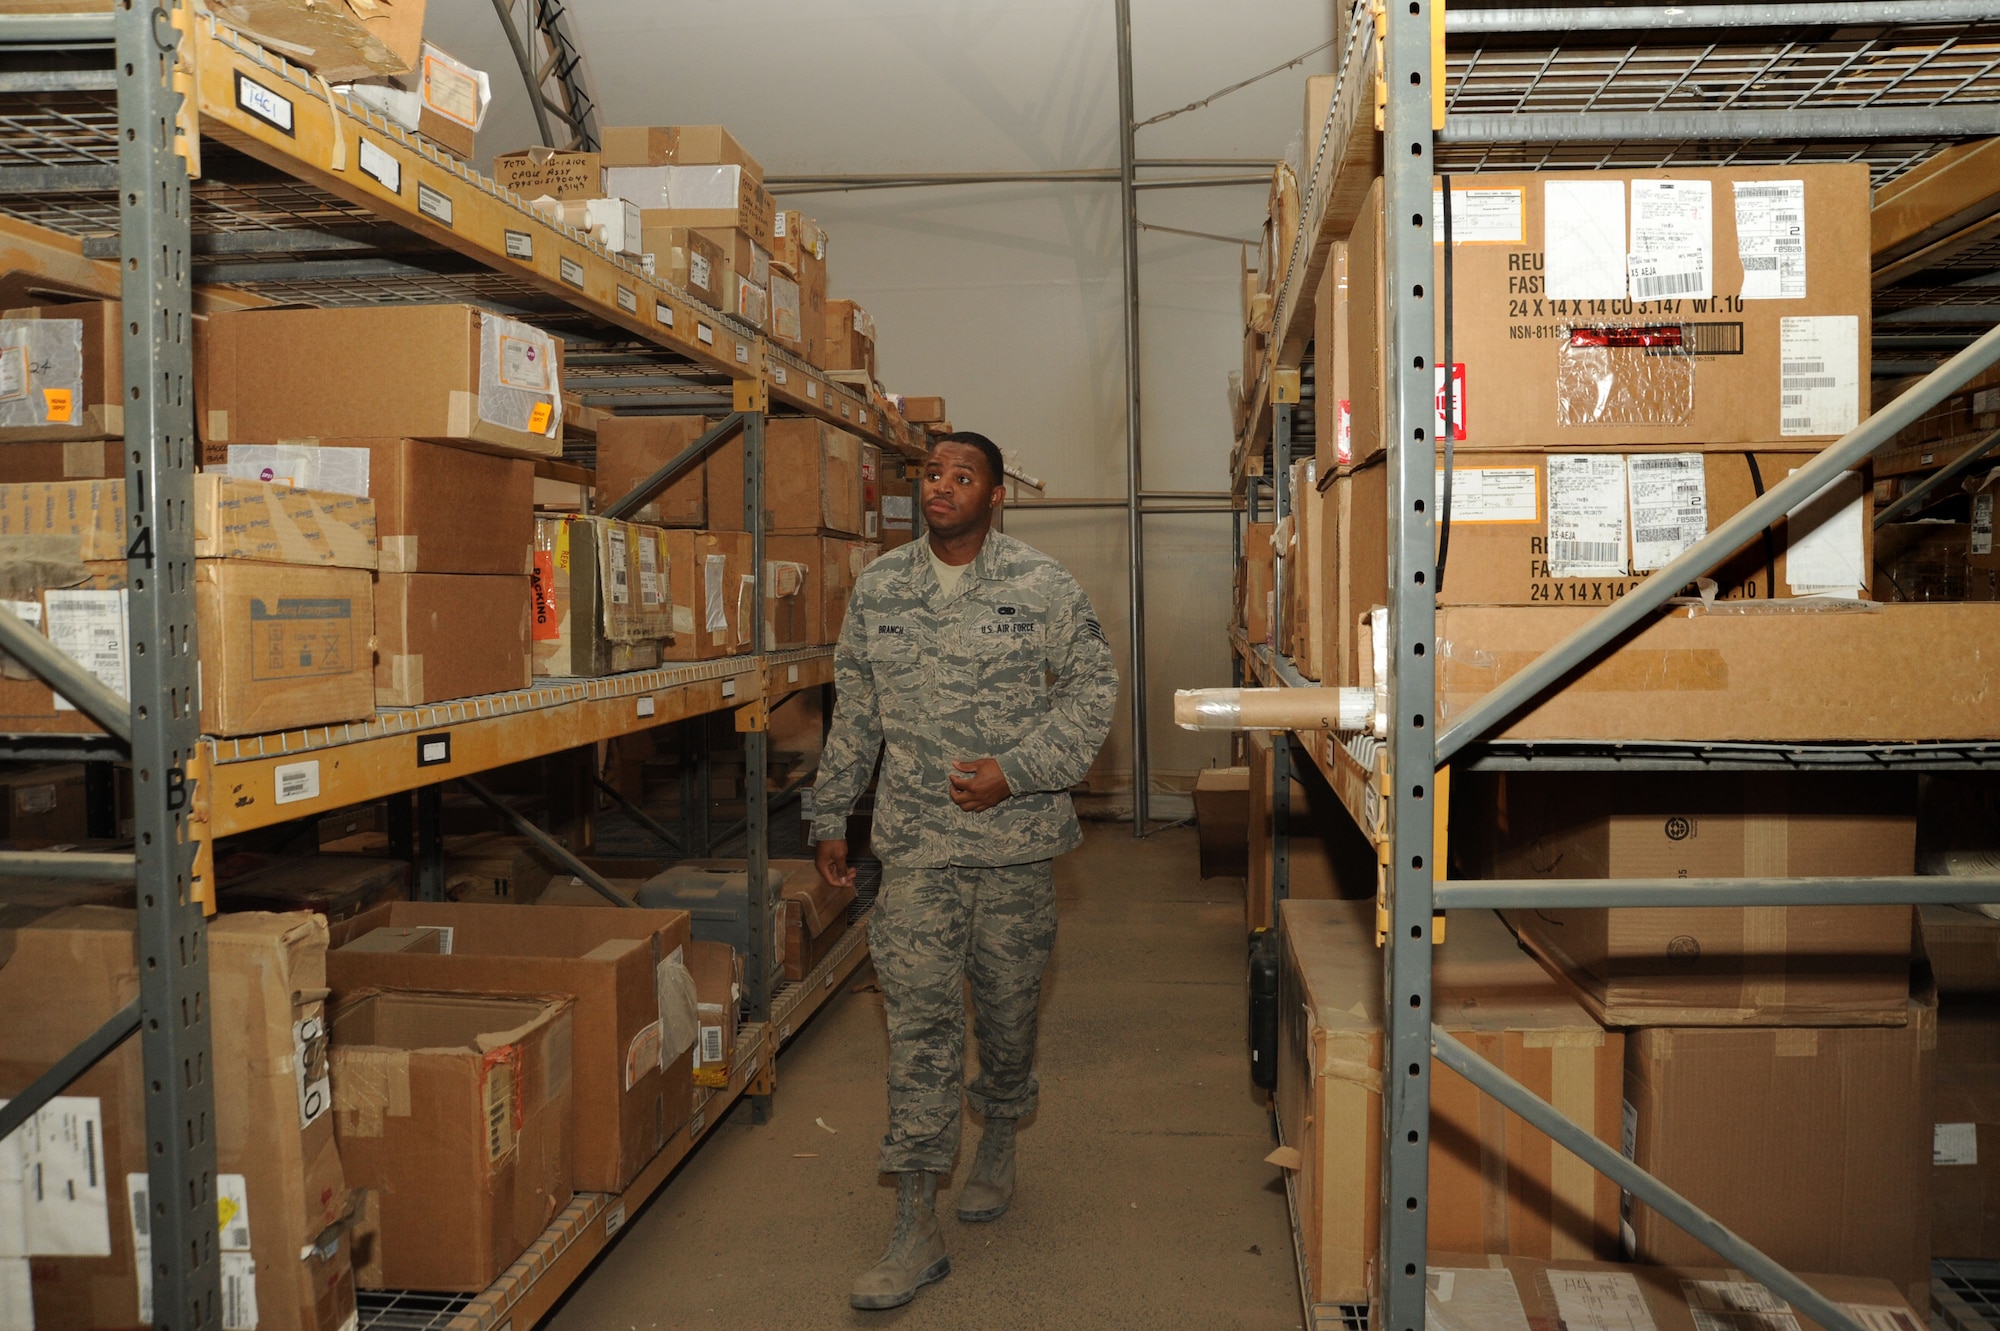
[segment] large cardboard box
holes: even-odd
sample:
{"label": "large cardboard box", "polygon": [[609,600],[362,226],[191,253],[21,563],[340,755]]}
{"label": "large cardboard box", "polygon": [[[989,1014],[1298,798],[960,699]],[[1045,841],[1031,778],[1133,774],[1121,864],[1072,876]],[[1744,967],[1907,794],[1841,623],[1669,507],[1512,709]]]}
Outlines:
{"label": "large cardboard box", "polygon": [[[1379,1231],[1383,987],[1373,899],[1355,902],[1285,902],[1280,913],[1284,943],[1279,1006],[1281,1026],[1276,1104],[1284,1144],[1299,1153],[1296,1176],[1301,1245],[1315,1297],[1323,1302],[1364,1303],[1370,1299]],[[1618,1252],[1618,1188],[1523,1121],[1500,1110],[1470,1083],[1433,1061],[1428,1237],[1432,1248],[1543,1258],[1609,1258]],[[1524,955],[1490,911],[1453,912],[1434,955],[1433,1020],[1605,1142],[1618,1142],[1624,1038],[1603,1030]]]}
{"label": "large cardboard box", "polygon": [[[116,301],[81,301],[8,310],[0,314],[0,445],[42,441],[76,442],[122,438],[124,432],[121,303]],[[116,472],[74,471],[68,465],[58,476],[122,474],[122,465]],[[79,460],[100,457],[102,450],[78,449]]]}
{"label": "large cardboard box", "polygon": [[361,1284],[373,1288],[477,1292],[485,1289],[538,1237],[574,1195],[570,1152],[572,1004],[568,997],[501,997],[361,991],[350,994],[329,1016],[335,1124],[349,1181],[367,1192],[355,1246]]}
{"label": "large cardboard box", "polygon": [[642,214],[641,251],[654,257],[654,275],[713,307],[720,308],[723,303],[723,257],[720,247],[698,230],[686,226],[644,227]]}
{"label": "large cardboard box", "polygon": [[751,536],[747,532],[670,530],[666,532],[673,637],[660,646],[662,660],[681,661],[710,659],[754,651],[750,621],[754,583]]}
{"label": "large cardboard box", "polygon": [[773,239],[774,201],[755,176],[740,165],[705,164],[695,165],[607,166],[604,173],[607,193],[639,205],[642,229],[680,226],[703,229],[737,229],[768,251]]}
{"label": "large cardboard box", "polygon": [[[271,563],[369,569],[378,568],[379,517],[373,499],[203,472],[194,477],[193,523],[196,559],[243,559]],[[110,502],[95,508],[101,520],[113,505],[122,504],[123,481],[110,481]],[[81,492],[70,490],[72,502],[83,502]]]}
{"label": "large cardboard box", "polygon": [[1199,845],[1200,878],[1247,877],[1250,824],[1250,767],[1205,768],[1197,776],[1192,795]]}
{"label": "large cardboard box", "polygon": [[541,676],[596,676],[658,665],[660,641],[672,635],[668,541],[663,529],[611,519],[564,515],[538,517],[535,522],[533,637],[534,671]]}
{"label": "large cardboard box", "polygon": [[275,858],[236,877],[222,875],[217,896],[222,911],[309,911],[336,923],[387,901],[408,895],[411,866],[407,861],[345,854],[325,853],[313,856]]}
{"label": "large cardboard box", "polygon": [[821,590],[824,579],[824,557],[821,538],[814,536],[767,536],[763,594],[764,616],[762,651],[792,650],[816,644],[823,610]]}
{"label": "large cardboard box", "polygon": [[16,766],[0,774],[0,838],[15,850],[81,843],[89,837],[85,767],[80,763]]}
{"label": "large cardboard box", "polygon": [[445,895],[454,902],[525,905],[536,903],[558,871],[557,865],[538,844],[525,837],[487,831],[445,838]]}
{"label": "large cardboard box", "polygon": [[1946,995],[1940,1003],[1932,1155],[1932,1253],[1945,1258],[2000,1259],[2000,1057],[2000,1010],[1991,999],[1966,1001]]}
{"label": "large cardboard box", "polygon": [[2000,995],[2000,920],[1974,910],[1945,905],[1926,905],[1917,908],[1922,948],[1939,992],[1944,995]]}
{"label": "large cardboard box", "polygon": [[[1501,1331],[1508,1327],[1583,1327],[1626,1324],[1662,1331],[1709,1331],[1748,1324],[1816,1328],[1820,1325],[1740,1270],[1689,1266],[1657,1267],[1598,1262],[1558,1261],[1432,1251],[1428,1256],[1429,1324],[1461,1331]],[[1887,1331],[1920,1331],[1927,1321],[1912,1310],[1903,1291],[1884,1279],[1793,1272],[1802,1282],[1850,1312],[1861,1324]]]}
{"label": "large cardboard box", "polygon": [[10,444],[0,450],[0,483],[9,484],[26,482],[89,479],[122,476],[126,467],[122,441],[113,439],[72,443],[47,442]]}
{"label": "large cardboard box", "polygon": [[478,444],[537,455],[558,455],[563,447],[559,341],[526,324],[460,304],[313,309],[289,308],[218,312],[208,318],[205,394],[196,418],[210,455],[231,442],[266,443],[288,440],[409,437]]}
{"label": "large cardboard box", "polygon": [[744,977],[743,957],[734,948],[723,942],[692,940],[688,946],[688,965],[695,984],[700,1034],[694,1049],[692,1077],[696,1085],[713,1086],[726,1085],[734,1056]]}
{"label": "large cardboard box", "polygon": [[[1627,1132],[1631,1159],[1756,1247],[1791,1269],[1877,1277],[1893,1281],[1913,1303],[1929,1299],[1934,1050],[1937,1038],[1936,1004],[1913,1000],[1905,1026],[1774,1029],[1648,1028],[1629,1032],[1626,1049]],[[1708,1261],[1708,1249],[1636,1201],[1628,1210],[1631,1257],[1666,1264]]]}
{"label": "large cardboard box", "polygon": [[334,0],[330,3],[303,3],[299,0],[222,0],[212,7],[224,23],[313,71],[330,84],[410,72],[417,62],[424,26],[425,0],[398,0],[393,4]]}
{"label": "large cardboard box", "polygon": [[[683,969],[689,922],[685,912],[539,905],[531,911],[503,905],[398,902],[365,914],[334,928],[327,977],[337,999],[366,988],[532,996],[563,994],[573,996],[572,1147],[577,1190],[620,1192],[692,1114],[691,1057],[693,1014],[674,1007],[676,966]],[[449,955],[346,951],[343,944],[384,927],[448,927],[453,935]],[[679,1031],[684,1017],[688,1043],[675,1050],[663,1044],[662,1031]]]}
{"label": "large cardboard box", "polygon": [[367,448],[369,493],[375,504],[382,573],[522,574],[529,571],[534,509],[534,464],[530,461],[415,439],[339,440],[339,446]]}
{"label": "large cardboard box", "polygon": [[201,676],[201,711],[203,732],[219,735],[258,734],[372,717],[375,699],[369,628],[372,616],[370,574],[360,569],[313,567],[225,559],[196,561],[195,584]]}
{"label": "large cardboard box", "polygon": [[603,129],[603,163],[608,167],[691,165],[733,165],[743,167],[755,181],[763,181],[763,168],[723,126],[681,126],[647,127],[614,126]]}
{"label": "large cardboard box", "polygon": [[[1705,774],[1701,780],[1634,773],[1612,775],[1469,775],[1454,786],[1455,829],[1473,877],[1540,879],[1703,878],[1908,875],[1914,871],[1917,802],[1913,779],[1883,774]],[[1609,1025],[1894,1025],[1907,1019],[1912,927],[1909,906],[1515,909],[1502,914],[1526,946],[1575,988],[1584,1005]]]}
{"label": "large cardboard box", "polygon": [[1351,462],[1349,327],[1349,245],[1343,240],[1332,244],[1316,295],[1315,312],[1315,364],[1314,455],[1321,477],[1333,477],[1337,468]]}
{"label": "large cardboard box", "polygon": [[[1316,771],[1297,769],[1311,764],[1300,746],[1292,748],[1294,768],[1290,790],[1290,818],[1288,822],[1288,895],[1301,899],[1332,899],[1343,895],[1331,841],[1324,834],[1329,828],[1328,818],[1346,816]],[[1251,730],[1245,737],[1248,760],[1248,823],[1246,923],[1250,930],[1268,927],[1275,922],[1272,844],[1275,827],[1274,776],[1271,732]]]}
{"label": "large cardboard box", "polygon": [[[803,417],[780,417],[767,419],[764,452],[766,534],[827,534],[859,537],[862,533],[861,440],[825,422]],[[718,450],[708,458],[708,502],[710,527],[718,529],[740,529],[743,511],[743,454],[739,445]]]}
{"label": "large cardboard box", "polygon": [[1235,593],[1238,622],[1244,626],[1249,643],[1254,645],[1271,643],[1273,637],[1275,554],[1272,544],[1276,524],[1265,522],[1247,522],[1244,527],[1242,564],[1238,568]]}
{"label": "large cardboard box", "polygon": [[824,368],[830,371],[866,372],[871,378],[877,377],[876,326],[871,314],[853,300],[829,300],[825,304],[826,324],[825,361]]}
{"label": "large cardboard box", "polygon": [[[599,423],[597,444],[596,477],[599,506],[608,508],[699,439],[713,422],[701,417],[610,417]],[[689,468],[633,515],[635,521],[667,527],[700,527],[707,522],[706,461]],[[722,448],[741,447],[733,441]]]}
{"label": "large cardboard box", "polygon": [[[1653,452],[1642,453],[1459,452],[1454,460],[1449,549],[1437,597],[1445,605],[1608,605],[1813,457],[1809,452]],[[1721,599],[1780,599],[1821,594],[1865,595],[1875,543],[1872,497],[1862,472],[1850,472],[1815,499],[1778,521],[1709,574]],[[1387,457],[1379,458],[1350,472],[1356,540],[1382,538],[1381,548],[1349,550],[1353,598],[1362,605],[1384,604],[1387,596]]]}
{"label": "large cardboard box", "polygon": [[[1870,346],[1869,179],[1863,163],[1643,171],[1497,173],[1453,178],[1455,355],[1463,368],[1453,435],[1468,449],[1665,445],[1713,449],[1840,436],[1867,414]],[[1352,316],[1354,461],[1365,461],[1383,447],[1379,304],[1375,316]],[[1356,301],[1379,297],[1381,194],[1377,184],[1351,237],[1350,284]]]}
{"label": "large cardboard box", "polygon": [[799,212],[780,210],[775,215],[772,248],[772,264],[799,284],[799,344],[795,349],[810,365],[823,368],[826,359],[827,233],[812,219]]}
{"label": "large cardboard box", "polygon": [[813,641],[820,646],[837,644],[851,597],[861,572],[882,552],[882,547],[874,542],[822,537],[821,541],[820,604]]}
{"label": "large cardboard box", "polygon": [[381,574],[376,587],[375,617],[377,648],[374,678],[375,701],[381,707],[404,707],[525,688],[532,684],[532,642],[533,590],[529,576],[418,574]]}
{"label": "large cardboard box", "polygon": [[[355,1306],[345,1217],[349,1198],[333,1133],[323,1020],[326,927],[309,915],[219,916],[209,924],[209,1017],[215,1097],[216,1192],[222,1215],[218,1243],[225,1308],[256,1307],[258,1331],[341,1331],[353,1319]],[[150,1281],[135,1253],[149,1254],[144,1218],[149,1184],[140,1042],[128,1039],[75,1081],[39,1116],[48,1150],[29,1149],[28,1174],[39,1183],[16,1216],[44,1240],[23,1264],[32,1278],[35,1325],[46,1329],[150,1326]],[[20,914],[8,931],[8,956],[0,966],[0,1009],[23,1018],[0,1023],[0,1099],[17,1092],[138,995],[133,912],[89,906]],[[80,1148],[72,1156],[55,1145],[67,1137]]]}
{"label": "large cardboard box", "polygon": [[[1807,602],[1794,613],[1745,614],[1688,607],[1663,612],[1495,735],[1515,739],[1649,739],[1786,741],[1907,741],[2000,738],[2000,664],[1991,653],[1938,650],[1938,642],[1982,642],[2000,630],[2000,606],[1968,603],[1897,604],[1858,614],[1849,605]],[[1477,701],[1598,612],[1597,607],[1445,607],[1439,609],[1439,725],[1451,725]]]}
{"label": "large cardboard box", "polygon": [[515,151],[496,154],[493,161],[493,178],[498,185],[516,192],[526,199],[550,197],[560,200],[584,200],[604,197],[602,154],[596,152],[561,150],[538,145]]}
{"label": "large cardboard box", "polygon": [[769,321],[771,292],[770,249],[771,237],[732,226],[700,229],[699,234],[715,245],[722,261],[722,276],[717,283],[720,308],[757,328],[765,328]]}

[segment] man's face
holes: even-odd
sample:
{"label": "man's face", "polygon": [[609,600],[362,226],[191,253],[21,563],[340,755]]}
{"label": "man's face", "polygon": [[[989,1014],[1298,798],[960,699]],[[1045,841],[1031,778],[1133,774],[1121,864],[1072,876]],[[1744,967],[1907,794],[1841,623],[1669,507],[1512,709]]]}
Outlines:
{"label": "man's face", "polygon": [[987,460],[980,450],[966,443],[946,442],[935,446],[927,460],[920,494],[925,522],[936,535],[950,539],[980,528],[990,520],[991,511],[1004,492],[989,474]]}

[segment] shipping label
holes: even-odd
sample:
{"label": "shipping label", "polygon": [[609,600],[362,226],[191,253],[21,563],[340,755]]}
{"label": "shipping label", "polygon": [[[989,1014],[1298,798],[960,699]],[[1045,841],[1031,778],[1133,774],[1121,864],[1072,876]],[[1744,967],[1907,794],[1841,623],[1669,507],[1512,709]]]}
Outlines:
{"label": "shipping label", "polygon": [[1337,404],[1336,427],[1336,458],[1338,465],[1352,465],[1352,424],[1350,399],[1340,399]]}
{"label": "shipping label", "polygon": [[1625,299],[1627,292],[1626,191],[1621,181],[1549,181],[1544,184],[1544,250],[1546,257],[1545,292],[1548,299],[1594,301]]}
{"label": "shipping label", "polygon": [[[1523,193],[1520,189],[1470,189],[1454,188],[1451,195],[1450,221],[1453,244],[1482,243],[1525,244]],[[1442,189],[1433,191],[1433,216],[1442,219],[1445,214]],[[1443,227],[1437,227],[1437,243],[1443,244]]]}
{"label": "shipping label", "polygon": [[1934,1123],[1933,1166],[1976,1166],[1978,1162],[1978,1124],[1969,1122],[1959,1123]]}
{"label": "shipping label", "polygon": [[1630,250],[1627,261],[1631,297],[1639,301],[1686,298],[1707,299],[1713,295],[1713,233],[1712,182],[1705,180],[1634,180],[1630,187]]}
{"label": "shipping label", "polygon": [[1994,495],[1990,492],[1975,494],[1972,499],[1971,512],[1970,553],[1979,556],[1991,555],[1993,551]]}
{"label": "shipping label", "polygon": [[1856,1320],[1865,1331],[1926,1331],[1926,1325],[1906,1307],[1897,1306],[1850,1304],[1839,1305]]}
{"label": "shipping label", "polygon": [[1783,436],[1843,435],[1857,425],[1860,394],[1858,316],[1828,316],[1788,317],[1781,319],[1780,429]]}
{"label": "shipping label", "polygon": [[[1534,524],[1541,520],[1537,471],[1532,467],[1473,467],[1453,466],[1451,482],[1452,498],[1450,516],[1452,524]],[[1443,494],[1444,473],[1441,468],[1436,471],[1436,493]]]}
{"label": "shipping label", "polygon": [[[251,1232],[245,1176],[238,1174],[217,1174],[219,1267],[224,1331],[256,1331],[259,1321],[255,1283],[255,1264],[251,1254]],[[149,1180],[146,1174],[127,1173],[126,1189],[137,1271],[138,1321],[152,1323],[152,1307]]]}
{"label": "shipping label", "polygon": [[1432,1326],[1477,1327],[1484,1331],[1529,1331],[1529,1324],[1512,1274],[1504,1269],[1457,1268],[1426,1268],[1427,1323]]}
{"label": "shipping label", "polygon": [[1633,572],[1642,573],[1661,568],[1708,533],[1704,460],[1698,452],[1662,455],[1633,455],[1627,458]]}
{"label": "shipping label", "polygon": [[1635,1275],[1629,1272],[1558,1271],[1551,1269],[1547,1275],[1564,1331],[1656,1331],[1656,1325]]}
{"label": "shipping label", "polygon": [[486,1053],[483,1109],[488,1162],[501,1160],[512,1153],[516,1142],[518,1097],[516,1061],[519,1057],[519,1047],[509,1045]]}
{"label": "shipping label", "polygon": [[1755,1281],[1681,1280],[1696,1331],[1800,1331],[1800,1326],[1788,1303]]}
{"label": "shipping label", "polygon": [[1826,596],[1856,599],[1871,579],[1863,557],[1866,491],[1858,472],[1845,472],[1833,479],[1800,505],[1788,510],[1786,542],[1787,581],[1794,596]]}
{"label": "shipping label", "polygon": [[624,606],[630,603],[631,595],[627,529],[621,524],[608,523],[605,530],[606,562],[604,585],[609,604],[616,606]]}
{"label": "shipping label", "polygon": [[107,1257],[111,1255],[109,1209],[104,1168],[104,1142],[101,1103],[96,1096],[57,1096],[0,1143],[0,1257]]}
{"label": "shipping label", "polygon": [[661,575],[662,555],[654,537],[642,533],[638,546],[640,581],[640,602],[643,607],[651,608],[661,605],[664,600],[663,581]]}
{"label": "shipping label", "polygon": [[0,347],[0,401],[18,400],[27,396],[29,376],[26,361],[26,348],[19,346]]}
{"label": "shipping label", "polygon": [[453,61],[441,59],[435,54],[426,54],[424,61],[422,92],[425,105],[436,113],[469,129],[477,129],[480,121],[481,102],[479,76],[473,71]]}
{"label": "shipping label", "polygon": [[1555,577],[1624,577],[1628,570],[1626,551],[1627,496],[1625,459],[1616,455],[1551,455],[1547,460],[1549,498],[1548,507],[1548,557],[1550,574]]}
{"label": "shipping label", "polygon": [[[48,635],[54,646],[84,666],[98,681],[122,697],[129,697],[127,670],[128,598],[124,590],[61,589],[44,592]],[[58,695],[55,702],[56,710],[74,710],[72,703]]]}
{"label": "shipping label", "polygon": [[250,601],[251,676],[258,680],[302,679],[343,674],[356,668],[352,603],[348,598],[327,597],[267,599],[253,596]]}
{"label": "shipping label", "polygon": [[1734,192],[1739,258],[1744,271],[1743,299],[1803,299],[1807,294],[1804,181],[1800,180],[1736,182]]}
{"label": "shipping label", "polygon": [[[704,602],[704,622],[706,631],[714,635],[726,634],[728,628],[727,606],[725,599],[725,586],[727,559],[722,555],[707,555],[704,559],[703,580]],[[718,636],[712,641],[722,642]]]}
{"label": "shipping label", "polygon": [[545,392],[549,390],[550,359],[541,345],[529,340],[502,334],[499,338],[499,356],[498,378],[503,385],[531,392]]}

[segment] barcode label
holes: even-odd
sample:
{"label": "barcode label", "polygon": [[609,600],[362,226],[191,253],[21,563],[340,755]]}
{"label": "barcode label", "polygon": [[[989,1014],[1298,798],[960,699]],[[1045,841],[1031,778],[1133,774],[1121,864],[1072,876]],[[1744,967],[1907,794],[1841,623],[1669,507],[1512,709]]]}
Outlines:
{"label": "barcode label", "polygon": [[1780,320],[1780,401],[1781,435],[1843,435],[1858,423],[1861,382],[1857,316],[1842,316],[1790,317]]}
{"label": "barcode label", "polygon": [[1804,182],[1800,180],[1738,182],[1733,186],[1739,256],[1744,273],[1743,299],[1800,299],[1806,296],[1805,215]]}
{"label": "barcode label", "polygon": [[246,1252],[225,1252],[220,1255],[220,1277],[222,1301],[222,1318],[224,1331],[256,1331],[259,1322],[255,1280],[256,1270],[252,1256]]}
{"label": "barcode label", "polygon": [[1635,261],[1635,265],[1631,277],[1633,299],[1644,301],[1670,298],[1688,295],[1701,289],[1704,284],[1704,274],[1697,271],[1663,272],[1648,271]]}
{"label": "barcode label", "polygon": [[[484,1105],[489,1161],[497,1161],[512,1151],[515,1140],[514,1102],[515,1072],[512,1062],[504,1058],[490,1066],[486,1084]],[[504,1054],[516,1054],[517,1050],[507,1050]]]}
{"label": "barcode label", "polygon": [[723,1029],[718,1025],[701,1027],[701,1062],[705,1065],[719,1064],[723,1059]]}
{"label": "barcode label", "polygon": [[1553,539],[1549,543],[1551,563],[1598,563],[1607,564],[1619,561],[1623,552],[1618,542]]}
{"label": "barcode label", "polygon": [[1555,578],[1626,576],[1627,482],[1625,459],[1618,455],[1551,455],[1547,461],[1548,491],[1547,526],[1549,575]]}
{"label": "barcode label", "polygon": [[316,798],[320,792],[320,766],[318,760],[307,760],[274,768],[274,802],[281,805]]}

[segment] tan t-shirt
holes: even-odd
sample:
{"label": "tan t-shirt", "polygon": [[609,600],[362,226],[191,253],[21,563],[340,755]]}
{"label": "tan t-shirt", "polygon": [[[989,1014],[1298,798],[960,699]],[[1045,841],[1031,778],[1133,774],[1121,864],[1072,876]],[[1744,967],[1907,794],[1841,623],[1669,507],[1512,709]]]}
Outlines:
{"label": "tan t-shirt", "polygon": [[947,597],[953,594],[969,565],[951,565],[941,559],[927,538],[925,544],[932,568],[943,591]]}

